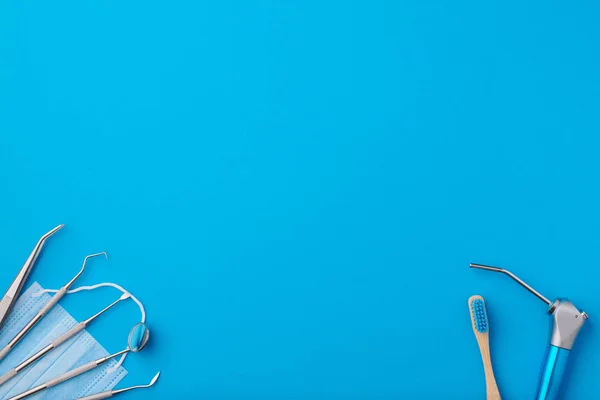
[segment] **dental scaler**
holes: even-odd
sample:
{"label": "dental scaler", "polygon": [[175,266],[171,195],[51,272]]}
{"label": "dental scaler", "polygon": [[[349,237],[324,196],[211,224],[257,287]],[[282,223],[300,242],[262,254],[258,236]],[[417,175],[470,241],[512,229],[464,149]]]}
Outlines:
{"label": "dental scaler", "polygon": [[559,298],[553,302],[549,300],[508,270],[500,268],[478,264],[470,264],[470,268],[476,268],[503,273],[509,276],[534,295],[548,305],[548,313],[551,317],[552,330],[549,345],[545,355],[537,393],[535,400],[555,400],[559,395],[560,385],[565,372],[570,351],[581,328],[588,318],[587,314],[576,307],[567,299]]}

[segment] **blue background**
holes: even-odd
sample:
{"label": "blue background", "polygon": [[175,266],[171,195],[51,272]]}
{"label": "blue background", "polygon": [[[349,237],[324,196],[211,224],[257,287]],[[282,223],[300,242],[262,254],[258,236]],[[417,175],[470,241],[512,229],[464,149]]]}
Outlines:
{"label": "blue background", "polygon": [[[28,1],[7,0],[0,4],[0,80],[1,286],[7,286],[41,234],[63,221],[68,227],[50,242],[32,277],[46,287],[59,287],[76,272],[85,254],[107,250],[110,261],[94,260],[81,282],[117,281],[138,296],[147,307],[153,342],[148,349],[127,359],[128,378],[121,384],[146,382],[160,369],[164,373],[156,388],[126,398],[289,399],[479,399],[485,393],[481,361],[469,321],[467,298],[477,292],[486,298],[490,315],[492,356],[503,399],[532,399],[549,331],[544,305],[506,277],[467,268],[471,261],[508,267],[548,297],[567,296],[591,315],[574,351],[565,399],[591,399],[600,397],[600,343],[595,320],[600,316],[598,208],[600,59],[600,7],[596,1],[479,1],[359,2],[337,1]],[[124,348],[128,329],[139,317],[134,304],[126,304],[90,329],[110,352]],[[109,290],[71,296],[63,305],[80,319],[118,296]]]}

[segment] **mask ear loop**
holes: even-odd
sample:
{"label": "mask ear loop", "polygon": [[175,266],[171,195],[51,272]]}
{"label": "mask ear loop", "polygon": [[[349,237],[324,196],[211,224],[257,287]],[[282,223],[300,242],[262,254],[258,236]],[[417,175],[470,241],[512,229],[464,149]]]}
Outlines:
{"label": "mask ear loop", "polygon": [[[82,286],[72,290],[65,292],[69,294],[76,293],[82,291],[87,291],[96,289],[102,287],[110,287],[115,288],[126,294],[137,304],[140,309],[141,313],[141,322],[145,324],[146,318],[146,313],[144,307],[140,301],[132,294],[119,285],[109,282],[105,282],[94,285],[88,286]],[[128,353],[124,353],[116,365],[107,369],[107,373],[112,373],[118,369],[123,363]],[[44,289],[34,294],[33,293],[32,297],[38,297],[45,293],[55,293],[59,290],[49,289]]]}

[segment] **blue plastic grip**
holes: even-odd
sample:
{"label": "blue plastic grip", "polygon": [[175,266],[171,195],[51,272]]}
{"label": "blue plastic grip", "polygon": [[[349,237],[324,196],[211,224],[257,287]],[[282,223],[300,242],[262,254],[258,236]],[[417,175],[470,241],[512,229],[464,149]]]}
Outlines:
{"label": "blue plastic grip", "polygon": [[567,361],[571,351],[550,345],[547,349],[541,374],[536,400],[553,400],[557,399],[560,393],[560,387],[566,368]]}

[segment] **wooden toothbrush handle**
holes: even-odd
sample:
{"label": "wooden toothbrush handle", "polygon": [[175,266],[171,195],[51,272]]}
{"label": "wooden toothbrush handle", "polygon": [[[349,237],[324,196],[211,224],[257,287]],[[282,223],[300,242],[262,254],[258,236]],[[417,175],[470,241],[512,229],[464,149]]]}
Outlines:
{"label": "wooden toothbrush handle", "polygon": [[501,398],[497,384],[495,379],[493,370],[492,365],[490,352],[489,345],[489,341],[487,336],[481,335],[483,337],[478,337],[478,341],[481,353],[484,368],[486,384],[486,388],[487,400],[501,400]]}

